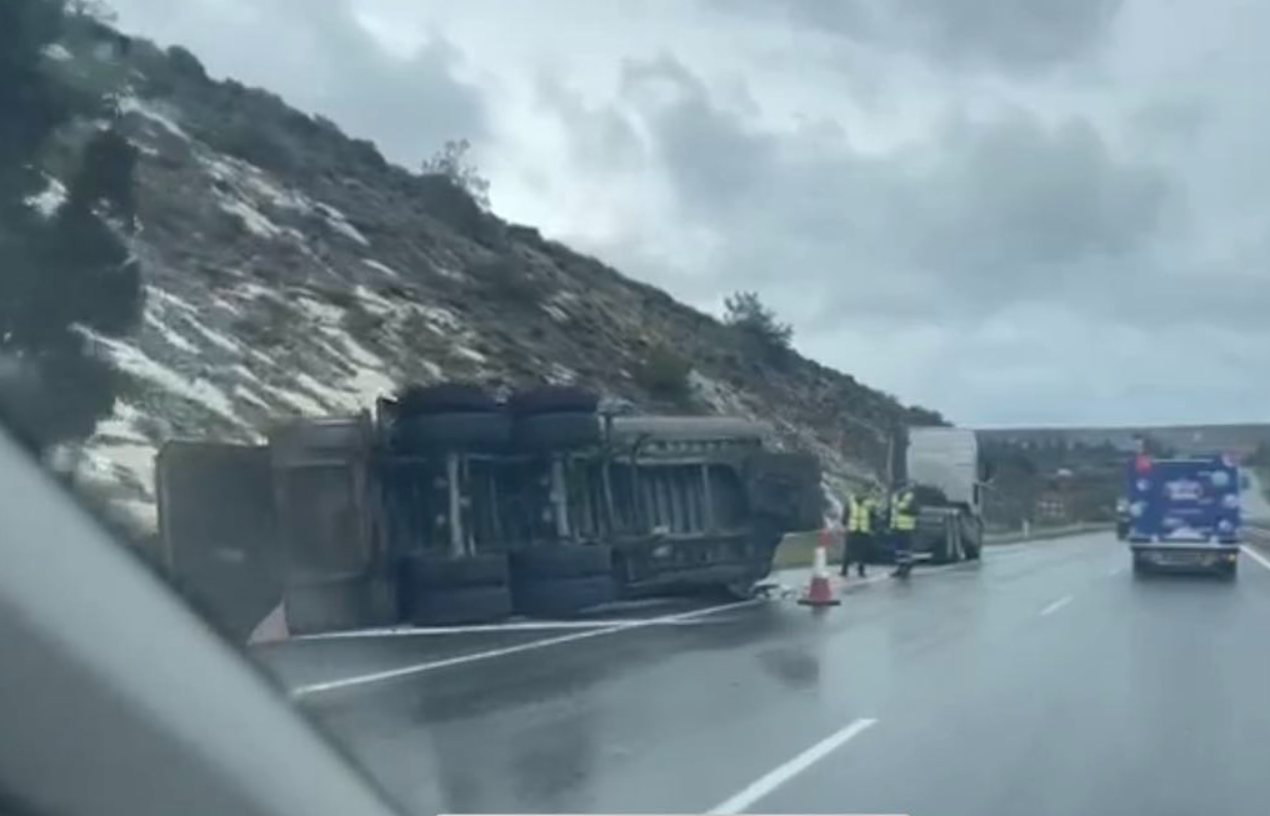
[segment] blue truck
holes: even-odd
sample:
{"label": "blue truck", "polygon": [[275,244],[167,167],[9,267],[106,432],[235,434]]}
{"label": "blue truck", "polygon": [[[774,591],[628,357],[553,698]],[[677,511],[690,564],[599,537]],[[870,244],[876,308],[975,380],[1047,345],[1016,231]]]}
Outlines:
{"label": "blue truck", "polygon": [[1241,483],[1238,465],[1231,457],[1219,454],[1184,458],[1155,459],[1140,452],[1130,462],[1127,471],[1128,530],[1126,536],[1132,551],[1134,572],[1138,575],[1157,570],[1200,570],[1213,572],[1232,580],[1237,573],[1241,523],[1240,497]]}

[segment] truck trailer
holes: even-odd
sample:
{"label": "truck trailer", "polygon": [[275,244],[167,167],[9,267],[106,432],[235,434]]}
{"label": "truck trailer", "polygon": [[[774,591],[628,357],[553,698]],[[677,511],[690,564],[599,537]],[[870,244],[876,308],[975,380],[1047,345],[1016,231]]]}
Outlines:
{"label": "truck trailer", "polygon": [[759,423],[724,417],[613,415],[597,411],[597,399],[578,388],[548,386],[517,392],[501,402],[473,385],[447,384],[409,390],[356,416],[307,418],[280,423],[260,446],[176,440],[161,449],[157,461],[160,528],[169,573],[241,633],[281,603],[291,633],[311,633],[408,623],[427,625],[490,621],[513,615],[561,616],[618,599],[654,593],[712,590],[742,597],[770,571],[775,548],[786,532],[817,528],[824,508],[816,457],[768,448],[769,429]]}

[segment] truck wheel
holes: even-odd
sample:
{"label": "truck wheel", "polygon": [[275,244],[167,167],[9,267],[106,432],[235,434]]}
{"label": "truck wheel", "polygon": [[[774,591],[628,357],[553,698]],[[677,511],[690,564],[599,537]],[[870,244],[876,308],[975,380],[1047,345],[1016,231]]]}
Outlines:
{"label": "truck wheel", "polygon": [[408,416],[397,420],[393,427],[392,442],[398,449],[406,451],[428,451],[459,448],[496,448],[505,446],[510,439],[511,427],[508,417],[500,413],[467,412],[463,413],[439,413]]}
{"label": "truck wheel", "polygon": [[963,528],[963,541],[967,560],[977,561],[981,558],[983,542],[983,529],[982,522],[979,518],[971,516],[967,519]]}
{"label": "truck wheel", "polygon": [[616,600],[618,592],[613,577],[607,574],[559,579],[513,583],[512,594],[513,607],[520,613],[533,616],[556,616],[567,615]]}
{"label": "truck wheel", "polygon": [[952,523],[945,517],[940,534],[940,539],[933,553],[935,562],[939,564],[947,564],[956,562],[956,532]]}
{"label": "truck wheel", "polygon": [[518,417],[513,424],[512,435],[514,442],[520,447],[540,451],[579,448],[597,445],[602,441],[602,432],[599,418],[594,413],[544,413]]}
{"label": "truck wheel", "polygon": [[505,617],[511,613],[508,561],[505,555],[484,554],[455,558],[429,553],[417,553],[406,558],[402,565],[402,580],[400,584],[400,602],[404,618],[420,625],[437,625],[495,620]]}
{"label": "truck wheel", "polygon": [[508,401],[508,409],[517,417],[551,413],[578,413],[593,414],[598,410],[599,398],[596,393],[580,387],[560,385],[550,385],[519,391],[513,394]]}
{"label": "truck wheel", "polygon": [[511,615],[513,607],[510,589],[504,586],[474,586],[452,589],[426,588],[418,592],[413,599],[410,621],[417,625],[445,625],[475,623],[500,620]]}
{"label": "truck wheel", "polygon": [[597,576],[611,576],[613,571],[612,548],[602,545],[575,545],[569,546],[531,548],[514,552],[510,556],[510,568],[513,581],[528,583]]}
{"label": "truck wheel", "polygon": [[490,413],[498,411],[498,405],[492,396],[479,385],[455,382],[429,386],[413,385],[405,387],[396,398],[396,413],[401,417],[429,414],[478,412]]}
{"label": "truck wheel", "polygon": [[1219,577],[1223,580],[1228,582],[1236,580],[1238,574],[1237,561],[1222,565],[1219,569]]}
{"label": "truck wheel", "polygon": [[1141,579],[1148,576],[1150,572],[1150,565],[1140,558],[1135,556],[1132,565],[1134,577],[1138,579]]}
{"label": "truck wheel", "polygon": [[457,558],[433,553],[416,553],[405,558],[405,568],[409,584],[416,589],[428,588],[445,589],[480,586],[505,585],[509,580],[509,564],[506,554],[484,554],[470,555]]}

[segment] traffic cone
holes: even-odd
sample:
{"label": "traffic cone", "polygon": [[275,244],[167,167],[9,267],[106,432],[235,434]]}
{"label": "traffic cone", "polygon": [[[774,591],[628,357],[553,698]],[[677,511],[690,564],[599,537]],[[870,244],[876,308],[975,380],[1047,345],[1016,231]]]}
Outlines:
{"label": "traffic cone", "polygon": [[835,606],[840,604],[840,600],[834,596],[828,567],[827,554],[828,543],[831,533],[829,529],[825,528],[820,531],[814,553],[813,570],[806,595],[797,602],[803,605],[817,607]]}
{"label": "traffic cone", "polygon": [[290,635],[286,620],[284,603],[279,603],[268,615],[259,622],[248,638],[248,645],[253,645],[273,643],[288,639]]}

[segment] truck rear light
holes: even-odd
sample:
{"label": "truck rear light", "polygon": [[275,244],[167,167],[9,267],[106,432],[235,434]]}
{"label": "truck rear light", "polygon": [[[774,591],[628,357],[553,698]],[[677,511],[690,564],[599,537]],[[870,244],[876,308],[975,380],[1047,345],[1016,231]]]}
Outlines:
{"label": "truck rear light", "polygon": [[1145,454],[1136,454],[1134,464],[1135,469],[1138,473],[1143,474],[1150,472],[1152,465],[1149,455]]}

